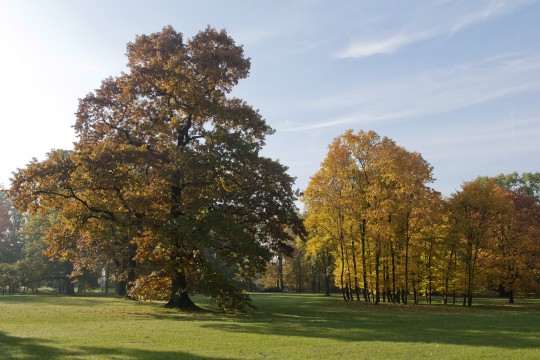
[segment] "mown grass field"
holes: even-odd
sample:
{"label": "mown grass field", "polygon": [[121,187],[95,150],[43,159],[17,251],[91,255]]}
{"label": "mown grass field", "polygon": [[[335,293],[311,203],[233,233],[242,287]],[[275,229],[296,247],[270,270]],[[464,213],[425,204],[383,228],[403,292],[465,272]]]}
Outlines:
{"label": "mown grass field", "polygon": [[[329,298],[317,295],[281,294],[253,294],[253,300],[258,309],[251,314],[227,315],[212,312],[196,313],[181,313],[163,308],[162,304],[128,301],[110,296],[88,295],[73,297],[50,295],[0,295],[0,359],[292,359],[420,359],[424,358],[453,359],[540,359],[540,301],[529,300],[512,306],[503,305],[503,300],[494,300],[471,308],[434,306],[371,305],[362,303],[345,303],[337,296]],[[211,309],[205,299],[197,298],[198,302]]]}

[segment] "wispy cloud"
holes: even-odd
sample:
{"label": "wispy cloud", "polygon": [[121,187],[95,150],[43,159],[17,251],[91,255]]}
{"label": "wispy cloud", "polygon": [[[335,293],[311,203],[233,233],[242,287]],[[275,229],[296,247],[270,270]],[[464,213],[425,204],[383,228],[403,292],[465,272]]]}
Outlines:
{"label": "wispy cloud", "polygon": [[506,3],[508,1],[492,1],[487,4],[487,6],[479,9],[471,14],[467,14],[457,19],[457,21],[451,29],[450,33],[452,34],[456,33],[461,30],[474,25],[488,20],[504,13],[510,12],[516,9]]}
{"label": "wispy cloud", "polygon": [[540,57],[531,55],[517,57],[508,55],[473,64],[462,65],[450,69],[429,71],[373,84],[360,89],[305,103],[305,108],[318,113],[333,113],[340,112],[341,114],[316,122],[301,126],[290,124],[280,127],[279,131],[301,131],[342,126],[374,123],[440,114],[523,93],[540,91]]}
{"label": "wispy cloud", "polygon": [[[536,137],[540,136],[540,128],[537,126],[540,122],[540,117],[536,117],[522,118],[518,121],[510,123],[501,119],[506,118],[506,114],[502,114],[492,119],[491,127],[479,127],[475,129],[469,129],[469,132],[465,135],[461,132],[453,134],[446,134],[446,136],[438,138],[424,138],[416,142],[424,146],[434,146],[446,152],[450,148],[454,149],[463,147],[468,144],[481,144],[499,142],[501,145],[511,137],[513,141],[515,138]],[[536,148],[540,148],[538,141],[530,144],[535,146]]]}
{"label": "wispy cloud", "polygon": [[394,53],[403,47],[415,42],[431,37],[429,33],[412,33],[408,34],[397,34],[387,38],[379,40],[372,40],[355,42],[350,45],[344,50],[334,55],[338,58],[362,58],[377,54],[390,54]]}
{"label": "wispy cloud", "polygon": [[351,58],[363,58],[379,54],[393,54],[405,47],[419,42],[443,36],[451,36],[465,29],[513,12],[536,1],[534,0],[487,0],[483,1],[445,1],[410,10],[407,14],[398,13],[383,24],[393,23],[398,24],[395,29],[381,28],[374,27],[368,31],[369,35],[353,41],[341,51],[337,51],[334,55],[338,59]]}

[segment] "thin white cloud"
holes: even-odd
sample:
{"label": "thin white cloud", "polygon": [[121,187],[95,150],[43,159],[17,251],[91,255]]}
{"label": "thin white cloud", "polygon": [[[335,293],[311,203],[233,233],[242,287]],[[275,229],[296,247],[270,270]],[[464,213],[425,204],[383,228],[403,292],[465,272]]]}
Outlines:
{"label": "thin white cloud", "polygon": [[334,56],[341,59],[346,58],[362,58],[378,54],[390,54],[394,53],[403,47],[415,42],[431,37],[431,35],[426,33],[421,34],[421,33],[416,34],[398,34],[391,37],[375,41],[363,41],[352,43],[349,47]]}
{"label": "thin white cloud", "polygon": [[509,6],[506,1],[492,1],[484,8],[482,8],[470,14],[465,15],[459,19],[455,25],[451,29],[450,33],[453,34],[467,27],[480,23],[504,13],[512,11],[513,9],[512,7],[506,8],[505,12],[505,6]]}
{"label": "thin white cloud", "polygon": [[[431,4],[411,10],[406,14],[395,14],[392,22],[398,24],[396,29],[390,31],[386,28],[376,28],[369,30],[369,37],[354,41],[343,50],[336,52],[333,56],[339,59],[352,58],[363,58],[379,54],[393,54],[407,46],[430,39],[442,36],[451,36],[465,29],[513,12],[537,0],[514,0],[510,1],[500,0],[487,0],[482,2],[470,1],[440,2],[436,4]],[[386,26],[390,21],[382,23]],[[408,19],[405,23],[402,19]]]}
{"label": "thin white cloud", "polygon": [[[540,122],[540,117],[522,118],[516,122],[510,124],[502,119],[503,115],[493,119],[490,127],[481,127],[468,130],[464,135],[462,129],[456,129],[456,134],[448,134],[444,137],[432,138],[422,138],[421,140],[415,139],[416,143],[424,147],[429,146],[439,148],[443,151],[447,151],[450,148],[454,149],[463,147],[468,144],[473,144],[492,143],[497,142],[501,144],[515,143],[515,138],[537,138],[540,134],[540,128],[537,126]],[[537,148],[540,148],[539,142],[531,142],[530,144]],[[513,132],[511,127],[516,127]],[[509,138],[513,141],[508,142]],[[519,147],[523,147],[522,143]]]}
{"label": "thin white cloud", "polygon": [[278,127],[279,131],[301,131],[334,127],[338,126],[374,123],[440,114],[520,94],[540,91],[540,56],[506,56],[474,64],[463,65],[450,69],[425,72],[374,84],[366,84],[365,88],[305,103],[306,110],[318,113],[342,113],[333,117],[301,126],[289,124]]}
{"label": "thin white cloud", "polygon": [[359,111],[357,112],[319,122],[311,124],[299,126],[294,126],[294,124],[290,124],[290,126],[282,127],[278,129],[279,131],[290,132],[304,131],[308,130],[321,129],[343,125],[356,124],[361,124],[363,125],[382,121],[410,117],[408,116],[414,115],[414,111],[406,111],[391,113],[368,113]]}

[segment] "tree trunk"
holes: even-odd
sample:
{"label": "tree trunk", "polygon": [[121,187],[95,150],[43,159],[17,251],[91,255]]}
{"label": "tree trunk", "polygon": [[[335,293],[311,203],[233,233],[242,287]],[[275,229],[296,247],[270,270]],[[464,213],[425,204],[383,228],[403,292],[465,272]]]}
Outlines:
{"label": "tree trunk", "polygon": [[318,292],[317,285],[318,273],[317,268],[316,266],[312,266],[311,269],[311,290],[313,293],[317,293]]}
{"label": "tree trunk", "polygon": [[105,268],[105,272],[104,287],[105,293],[107,293],[108,295],[109,289],[109,266],[108,264]]}
{"label": "tree trunk", "polygon": [[509,295],[509,304],[514,304],[514,293],[512,289],[508,291]]}
{"label": "tree trunk", "polygon": [[[375,302],[377,305],[380,301],[380,293],[379,289],[380,285],[379,282],[379,278],[380,274],[379,273],[380,261],[381,249],[377,246],[375,257]],[[380,239],[378,239],[379,243]]]}
{"label": "tree trunk", "polygon": [[430,248],[428,262],[428,290],[427,288],[428,303],[431,304],[432,302],[432,268],[431,261],[432,263],[433,244],[433,240],[431,240],[430,243]]}
{"label": "tree trunk", "polygon": [[69,277],[66,277],[65,280],[65,294],[68,295],[75,295],[75,285],[74,285]]}
{"label": "tree trunk", "polygon": [[298,262],[298,271],[297,288],[297,292],[303,292],[303,285],[302,266],[302,261],[300,256],[299,255]]}
{"label": "tree trunk", "polygon": [[392,302],[395,303],[397,298],[396,293],[396,287],[395,268],[395,253],[390,239],[391,264],[391,268],[392,286]]}
{"label": "tree trunk", "polygon": [[447,271],[445,275],[445,280],[444,301],[443,299],[444,305],[447,305],[448,299],[449,287],[449,283],[452,266],[454,254],[454,248],[452,247],[451,249],[449,262],[448,264]]}
{"label": "tree trunk", "polygon": [[200,309],[190,298],[186,288],[187,284],[185,276],[182,272],[178,272],[177,277],[172,281],[170,298],[165,307],[170,308],[175,308],[185,310],[198,310]]}
{"label": "tree trunk", "polygon": [[127,294],[127,281],[125,280],[121,280],[116,282],[116,293],[118,296],[125,297]]}
{"label": "tree trunk", "polygon": [[362,255],[363,281],[363,292],[364,300],[368,302],[368,286],[367,279],[366,258],[365,252],[366,248],[365,242],[366,228],[366,219],[364,218],[362,219],[361,240]]}
{"label": "tree trunk", "polygon": [[345,254],[346,258],[347,278],[347,298],[350,300],[354,300],[353,291],[353,287],[351,277],[351,269],[349,261],[348,251],[347,250]]}
{"label": "tree trunk", "polygon": [[410,215],[407,211],[406,220],[406,232],[405,253],[405,277],[404,281],[405,281],[403,292],[403,304],[407,304],[408,288],[408,266],[409,246],[410,238],[409,229]]}
{"label": "tree trunk", "polygon": [[352,236],[351,244],[352,248],[352,254],[353,268],[354,284],[354,288],[357,300],[358,301],[360,301],[360,291],[358,283],[358,276],[357,267],[356,256],[355,251],[356,253],[355,245],[354,236]]}
{"label": "tree trunk", "polygon": [[73,264],[70,262],[66,262],[66,272],[64,280],[65,284],[65,294],[68,295],[75,295],[75,286],[72,281],[70,277],[70,275],[73,271]]}
{"label": "tree trunk", "polygon": [[506,293],[505,289],[502,283],[499,283],[498,288],[498,297],[505,297]]}
{"label": "tree trunk", "polygon": [[135,262],[132,260],[130,260],[130,268],[127,275],[128,276],[127,285],[127,297],[131,299],[132,299],[132,296],[130,294],[130,290],[134,285],[135,282],[137,278],[137,275],[135,271]]}
{"label": "tree trunk", "polygon": [[[456,303],[456,281],[455,276],[454,276],[452,284],[453,293],[452,298],[452,304],[455,305]],[[456,271],[457,267],[457,256],[454,256],[454,271]]]}
{"label": "tree trunk", "polygon": [[414,277],[412,281],[413,291],[413,300],[415,305],[419,304],[418,303],[418,294],[417,287]]}
{"label": "tree trunk", "polygon": [[343,237],[341,233],[340,234],[340,240],[341,260],[341,266],[340,279],[340,283],[342,291],[343,298],[346,302],[347,298],[345,286],[344,280],[345,266],[345,254],[343,244]]}
{"label": "tree trunk", "polygon": [[278,255],[277,271],[278,273],[277,286],[279,290],[284,291],[284,285],[283,266],[283,258],[281,254]]}
{"label": "tree trunk", "polygon": [[324,269],[325,293],[325,296],[330,296],[331,278],[333,276],[331,271],[329,270],[331,269],[330,265],[332,261],[331,255],[329,251],[328,250]]}

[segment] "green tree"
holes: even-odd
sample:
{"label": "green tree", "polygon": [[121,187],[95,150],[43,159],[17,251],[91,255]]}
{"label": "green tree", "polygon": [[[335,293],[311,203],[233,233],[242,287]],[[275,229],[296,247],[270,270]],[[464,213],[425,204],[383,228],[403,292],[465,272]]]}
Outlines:
{"label": "green tree", "polygon": [[499,185],[523,195],[526,195],[532,197],[540,204],[540,173],[524,173],[520,174],[516,172],[508,174],[500,174],[494,177],[479,177],[478,181],[486,182],[491,179]]}
{"label": "green tree", "polygon": [[[75,127],[78,140],[72,153],[54,152],[43,162],[35,161],[15,174],[11,192],[19,209],[35,210],[40,207],[58,209],[61,226],[48,234],[49,247],[78,264],[83,255],[78,249],[95,249],[93,259],[110,252],[111,244],[117,241],[125,248],[122,255],[128,263],[130,294],[142,298],[165,298],[169,307],[187,308],[195,307],[188,293],[200,293],[211,296],[225,310],[241,308],[249,304],[249,298],[232,285],[230,273],[250,276],[261,271],[272,255],[270,249],[286,247],[292,232],[299,234],[304,232],[294,204],[296,197],[292,189],[293,180],[280,163],[259,154],[265,143],[265,137],[273,132],[257,111],[240,99],[228,97],[234,86],[249,73],[250,61],[224,30],[206,29],[187,41],[170,26],[157,33],[139,36],[127,46],[128,72],[104,80],[100,88],[80,100]],[[106,235],[111,227],[118,236]]]}

